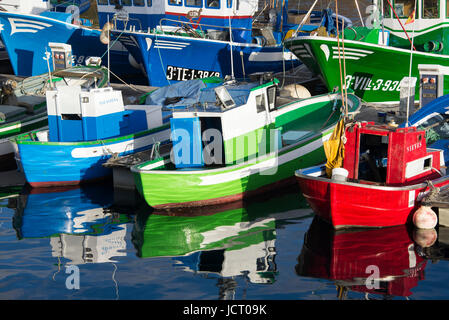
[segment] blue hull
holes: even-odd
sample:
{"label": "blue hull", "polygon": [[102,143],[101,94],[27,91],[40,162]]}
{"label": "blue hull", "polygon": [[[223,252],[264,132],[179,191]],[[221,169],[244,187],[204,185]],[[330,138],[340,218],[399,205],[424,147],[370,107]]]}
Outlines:
{"label": "blue hull", "polygon": [[28,183],[34,187],[44,187],[62,185],[76,185],[84,182],[96,180],[104,178],[112,174],[112,170],[101,166],[116,152],[119,156],[131,154],[151,148],[153,144],[158,141],[162,143],[167,142],[170,137],[170,131],[168,127],[161,127],[161,128],[137,134],[115,139],[102,140],[86,142],[43,142],[26,140],[24,141],[18,141],[19,161]]}
{"label": "blue hull", "polygon": [[50,237],[61,234],[75,234],[79,235],[86,234],[108,234],[112,232],[110,223],[111,217],[106,215],[101,214],[104,208],[113,204],[113,189],[101,184],[102,188],[95,188],[96,185],[80,188],[79,186],[75,187],[54,188],[44,189],[33,189],[31,194],[20,196],[27,201],[18,209],[14,226],[17,232],[19,239],[26,238],[41,238]]}
{"label": "blue hull", "polygon": [[172,83],[211,76],[224,77],[233,73],[236,78],[241,78],[255,72],[279,72],[296,67],[301,64],[297,58],[283,60],[283,57],[292,55],[281,46],[262,46],[255,44],[233,42],[231,47],[230,42],[206,39],[192,38],[179,36],[146,34],[127,32],[113,32],[128,50],[137,62],[144,66],[150,86],[164,86]]}
{"label": "blue hull", "polygon": [[[1,38],[7,50],[14,73],[19,76],[33,76],[42,74],[48,72],[47,62],[43,59],[46,51],[50,52],[48,42],[66,43],[71,45],[75,64],[84,64],[86,58],[93,56],[102,57],[102,64],[107,66],[107,46],[100,42],[99,38],[101,31],[80,26],[50,18],[41,16],[20,14],[4,12],[0,12],[0,20]],[[130,63],[128,57],[129,53],[125,50],[118,51],[116,50],[110,50],[111,71],[118,75],[142,74],[141,70],[133,67]]]}

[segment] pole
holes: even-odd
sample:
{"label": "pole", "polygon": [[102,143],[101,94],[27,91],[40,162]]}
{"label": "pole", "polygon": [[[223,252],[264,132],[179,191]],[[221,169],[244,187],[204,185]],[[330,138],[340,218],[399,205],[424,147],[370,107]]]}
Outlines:
{"label": "pole", "polygon": [[[411,48],[410,49],[410,57],[409,74],[408,81],[409,79],[408,93],[407,98],[407,102],[406,121],[406,125],[404,126],[408,127],[409,114],[410,98],[410,90],[411,92],[410,84],[411,72],[412,68],[413,52],[412,48],[414,48],[414,44],[413,46],[414,40],[414,35],[416,19],[415,20],[413,23]],[[415,0],[415,4],[414,9],[415,15],[416,13],[416,5],[417,1]],[[413,106],[415,101],[413,97]]]}
{"label": "pole", "polygon": [[108,68],[107,66],[108,72],[108,83],[110,86],[110,37],[109,20],[109,15],[107,15],[108,33],[108,37],[107,52]]}

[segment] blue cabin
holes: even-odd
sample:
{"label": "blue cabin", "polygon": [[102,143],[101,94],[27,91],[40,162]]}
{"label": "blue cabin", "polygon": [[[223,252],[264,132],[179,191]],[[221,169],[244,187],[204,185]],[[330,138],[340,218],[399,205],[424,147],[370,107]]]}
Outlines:
{"label": "blue cabin", "polygon": [[46,94],[49,130],[49,141],[56,142],[73,142],[98,140],[110,138],[117,136],[123,136],[148,129],[147,116],[147,110],[134,110],[126,109],[124,105],[121,92],[114,90],[110,87],[92,89],[88,91],[82,90],[80,86],[67,86],[52,90],[48,90]]}

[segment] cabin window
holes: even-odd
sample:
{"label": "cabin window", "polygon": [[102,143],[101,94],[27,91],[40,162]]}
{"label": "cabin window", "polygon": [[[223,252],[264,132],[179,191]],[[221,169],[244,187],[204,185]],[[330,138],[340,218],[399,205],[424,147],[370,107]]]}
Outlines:
{"label": "cabin window", "polygon": [[220,8],[220,4],[219,0],[206,0],[206,7],[209,8]]}
{"label": "cabin window", "polygon": [[121,0],[121,4],[124,6],[131,6],[132,4],[132,0]]}
{"label": "cabin window", "polygon": [[388,18],[392,17],[391,16],[391,8],[388,2],[388,1],[384,0],[386,1],[383,1],[383,17]]}
{"label": "cabin window", "polygon": [[202,0],[185,0],[185,5],[191,7],[202,7]]}
{"label": "cabin window", "polygon": [[423,6],[422,10],[423,18],[429,19],[432,18],[439,18],[439,0],[423,0],[422,4]]}
{"label": "cabin window", "polygon": [[108,0],[98,0],[98,5],[108,5]]}
{"label": "cabin window", "polygon": [[145,5],[145,1],[143,0],[133,0],[134,7],[135,6],[143,6]]}
{"label": "cabin window", "polygon": [[256,105],[257,111],[258,113],[263,112],[266,110],[265,107],[266,103],[265,102],[265,95],[263,94],[256,96]]}
{"label": "cabin window", "polygon": [[228,0],[226,1],[227,3],[227,8],[232,8],[232,0]]}
{"label": "cabin window", "polygon": [[394,2],[394,9],[399,18],[407,18],[411,15],[415,8],[415,1],[411,0],[398,0]]}
{"label": "cabin window", "polygon": [[147,4],[149,8],[150,7],[152,6],[152,0],[147,0]]}
{"label": "cabin window", "polygon": [[170,5],[174,5],[179,6],[182,4],[182,0],[168,0],[168,4]]}
{"label": "cabin window", "polygon": [[272,86],[267,89],[268,104],[270,112],[275,110],[276,90],[276,86]]}

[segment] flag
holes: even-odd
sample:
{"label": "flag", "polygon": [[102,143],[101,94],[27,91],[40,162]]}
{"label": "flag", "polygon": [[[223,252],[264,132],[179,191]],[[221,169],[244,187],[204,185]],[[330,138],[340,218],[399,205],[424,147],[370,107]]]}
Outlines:
{"label": "flag", "polygon": [[408,23],[413,23],[415,20],[415,10],[413,10],[409,17],[407,19],[405,23],[405,25],[410,24]]}

